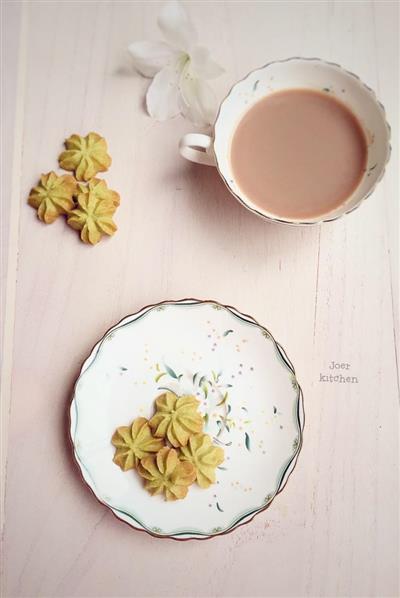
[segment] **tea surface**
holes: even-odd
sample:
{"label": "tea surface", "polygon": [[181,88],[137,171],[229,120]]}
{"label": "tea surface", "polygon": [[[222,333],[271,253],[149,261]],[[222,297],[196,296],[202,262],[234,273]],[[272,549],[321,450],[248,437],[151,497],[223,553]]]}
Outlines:
{"label": "tea surface", "polygon": [[327,93],[306,89],[291,89],[274,93],[260,100],[247,111],[239,122],[232,137],[230,157],[234,178],[245,195],[254,205],[262,210],[284,218],[301,219],[317,217],[333,210],[346,201],[358,185],[365,170],[367,158],[367,146],[365,134],[357,118],[344,104]]}

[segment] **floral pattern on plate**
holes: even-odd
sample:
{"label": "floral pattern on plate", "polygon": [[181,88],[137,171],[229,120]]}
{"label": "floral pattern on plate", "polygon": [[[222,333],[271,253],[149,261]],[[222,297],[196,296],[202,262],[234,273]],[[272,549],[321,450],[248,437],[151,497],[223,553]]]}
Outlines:
{"label": "floral pattern on plate", "polygon": [[[182,300],[147,307],[114,326],[94,348],[82,367],[71,405],[71,433],[75,456],[84,478],[98,499],[112,509],[115,514],[133,527],[161,537],[172,537],[178,539],[205,538],[230,531],[267,507],[285,484],[295,464],[301,447],[304,422],[302,393],[293,368],[284,351],[268,331],[248,316],[212,301]],[[193,486],[184,500],[169,504],[147,494],[137,476],[124,473],[112,463],[113,449],[110,439],[114,430],[123,422],[151,415],[155,398],[166,391],[194,395],[200,402],[199,408],[204,419],[204,430],[225,453],[225,460],[217,469],[216,483],[204,490]]]}

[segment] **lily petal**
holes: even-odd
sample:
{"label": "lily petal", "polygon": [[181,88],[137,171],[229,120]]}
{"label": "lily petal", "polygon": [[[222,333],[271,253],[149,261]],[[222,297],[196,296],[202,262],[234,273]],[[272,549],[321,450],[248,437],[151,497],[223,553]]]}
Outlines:
{"label": "lily petal", "polygon": [[197,43],[197,33],[183,5],[176,0],[172,0],[164,5],[158,19],[158,25],[168,43],[177,48],[188,52]]}
{"label": "lily petal", "polygon": [[201,46],[196,46],[191,52],[190,58],[191,62],[190,67],[192,72],[198,77],[205,79],[213,79],[225,72],[223,68],[210,57],[209,49]]}
{"label": "lily petal", "polygon": [[204,126],[212,124],[215,119],[217,104],[215,95],[209,84],[205,81],[194,76],[188,69],[184,69],[180,81],[181,101],[180,106],[182,114],[194,124],[198,126]]}
{"label": "lily petal", "polygon": [[150,116],[159,121],[163,121],[173,117],[180,113],[179,96],[179,82],[181,74],[181,70],[179,66],[179,61],[173,66],[167,66],[157,73],[149,87],[147,92],[146,99],[147,110]]}
{"label": "lily petal", "polygon": [[180,52],[164,42],[157,42],[139,41],[129,45],[128,49],[133,59],[136,70],[145,77],[154,77],[162,68],[175,62]]}

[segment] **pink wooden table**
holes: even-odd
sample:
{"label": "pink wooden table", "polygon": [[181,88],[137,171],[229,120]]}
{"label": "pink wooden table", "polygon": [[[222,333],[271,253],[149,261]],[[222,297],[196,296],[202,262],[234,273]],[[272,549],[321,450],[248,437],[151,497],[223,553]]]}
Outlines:
{"label": "pink wooden table", "polygon": [[[159,37],[155,24],[159,2],[47,2],[3,3],[3,65],[7,83],[3,115],[2,294],[3,337],[2,426],[3,489],[5,493],[3,595],[7,597],[228,596],[398,596],[398,451],[396,359],[398,200],[395,153],[383,183],[361,208],[344,219],[320,228],[289,228],[263,223],[233,200],[213,170],[186,164],[177,154],[178,137],[194,128],[181,118],[162,124],[150,120],[141,107],[147,82],[132,72],[126,48],[131,40]],[[231,535],[206,542],[177,543],[157,540],[131,530],[95,501],[78,476],[67,441],[66,409],[80,364],[101,334],[117,320],[151,302],[190,296],[215,299],[236,306],[268,326],[293,360],[305,393],[306,424],[304,449],[289,485],[267,512]],[[215,85],[221,97],[239,76],[269,60],[295,55],[319,56],[342,64],[375,88],[396,131],[398,108],[398,2],[239,2],[187,2],[203,40],[227,71]],[[106,178],[123,198],[116,219],[120,229],[113,239],[93,248],[79,243],[77,235],[60,221],[48,227],[40,224],[25,199],[40,173],[57,167],[56,159],[66,135],[99,130],[108,139],[114,163]],[[343,384],[324,381],[332,361],[349,364],[347,371],[357,382]]]}

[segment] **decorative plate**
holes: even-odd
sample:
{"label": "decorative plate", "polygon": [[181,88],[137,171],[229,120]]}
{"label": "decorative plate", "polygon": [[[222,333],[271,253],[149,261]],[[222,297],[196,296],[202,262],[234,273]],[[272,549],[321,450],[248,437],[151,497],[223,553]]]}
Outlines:
{"label": "decorative plate", "polygon": [[[107,332],[94,348],[82,367],[75,388],[70,410],[70,431],[75,457],[85,481],[99,500],[111,509],[116,516],[138,530],[143,530],[155,536],[179,539],[203,539],[229,532],[252,519],[254,515],[267,508],[285,485],[295,465],[301,448],[304,419],[302,391],[296,379],[294,369],[283,349],[266,329],[249,316],[245,316],[235,309],[215,302],[191,300],[169,301],[146,307],[137,313],[127,317]],[[224,448],[225,460],[217,469],[216,483],[204,490],[192,484],[185,499],[167,503],[161,496],[151,496],[144,488],[136,471],[123,472],[113,461],[114,449],[110,439],[118,426],[127,425],[137,417],[152,417],[154,401],[166,388],[177,394],[192,394],[198,398],[206,432],[213,438],[213,443]]]}

